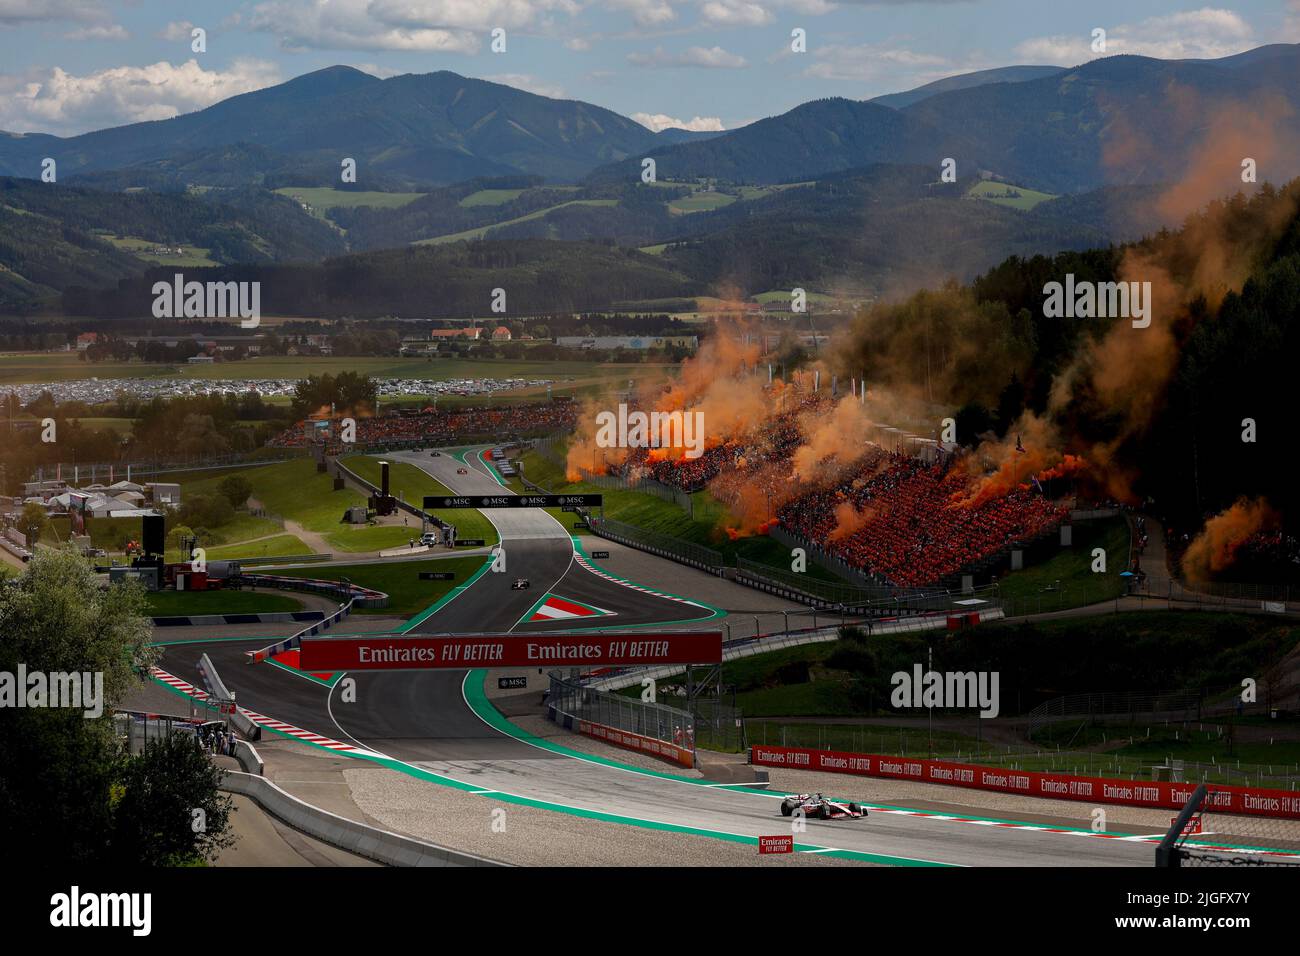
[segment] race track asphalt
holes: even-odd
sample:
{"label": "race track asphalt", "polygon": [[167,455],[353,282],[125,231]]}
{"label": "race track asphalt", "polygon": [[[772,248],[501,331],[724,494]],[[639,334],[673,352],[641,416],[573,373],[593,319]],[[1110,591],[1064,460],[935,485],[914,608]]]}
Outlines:
{"label": "race track asphalt", "polygon": [[[719,787],[615,766],[590,758],[545,749],[489,724],[467,701],[467,671],[354,672],[357,702],[343,703],[336,689],[275,666],[247,664],[246,652],[266,645],[266,639],[171,645],[161,663],[162,669],[201,686],[196,659],[206,650],[243,706],[329,738],[356,744],[411,766],[468,783],[485,792],[527,798],[580,814],[604,814],[641,825],[747,838],[790,832],[775,794]],[[505,573],[484,573],[414,627],[421,633],[499,632],[572,629],[573,622],[530,624],[521,620],[547,590],[612,611],[617,616],[598,619],[603,627],[663,624],[713,618],[713,609],[632,588],[594,573],[577,563],[569,531],[541,509],[494,509],[484,512],[499,530],[508,565]],[[809,822],[798,843],[907,861],[1000,866],[1151,866],[1154,852],[1151,844],[1034,827],[1024,829],[932,816],[873,812],[867,820]],[[481,461],[467,454],[467,465],[447,454],[432,458],[426,452],[391,456],[420,466],[458,494],[506,494]],[[846,777],[839,797],[870,802],[871,781]],[[527,576],[532,586],[524,592],[510,589],[512,580]]]}

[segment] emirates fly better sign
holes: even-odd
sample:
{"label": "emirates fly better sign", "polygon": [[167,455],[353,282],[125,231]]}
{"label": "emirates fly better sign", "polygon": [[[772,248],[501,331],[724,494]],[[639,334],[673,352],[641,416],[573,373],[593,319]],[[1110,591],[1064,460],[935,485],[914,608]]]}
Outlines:
{"label": "emirates fly better sign", "polygon": [[422,635],[378,635],[304,638],[301,643],[299,667],[306,672],[399,669],[447,669],[486,667],[571,666],[594,667],[673,664],[714,664],[722,661],[722,635],[720,631],[639,633],[621,635],[523,634],[493,634],[444,636]]}

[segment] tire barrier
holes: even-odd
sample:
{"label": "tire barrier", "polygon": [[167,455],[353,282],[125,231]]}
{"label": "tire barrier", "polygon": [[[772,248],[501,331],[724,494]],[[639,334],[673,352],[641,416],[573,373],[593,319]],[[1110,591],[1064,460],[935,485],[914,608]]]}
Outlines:
{"label": "tire barrier", "polygon": [[288,793],[263,776],[237,771],[224,771],[219,789],[250,798],[271,815],[297,830],[338,848],[390,866],[439,867],[493,867],[507,864],[443,847],[350,820],[309,804]]}

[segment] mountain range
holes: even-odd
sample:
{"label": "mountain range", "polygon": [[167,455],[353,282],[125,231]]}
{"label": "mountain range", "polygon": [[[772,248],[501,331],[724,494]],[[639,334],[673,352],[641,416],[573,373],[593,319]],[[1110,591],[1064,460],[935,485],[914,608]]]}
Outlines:
{"label": "mountain range", "polygon": [[[1171,182],[1185,175],[1214,117],[1262,113],[1280,137],[1300,137],[1300,45],[1275,44],[1217,60],[1161,60],[1136,56],[1108,56],[1074,68],[1015,66],[965,74],[866,102],[839,98],[817,100],[726,133],[653,132],[629,118],[589,103],[551,98],[445,71],[380,79],[347,66],[330,67],[172,119],[124,126],[63,138],[45,134],[0,133],[0,175],[37,177],[44,157],[56,159],[61,182],[83,177],[89,185],[306,185],[337,185],[342,159],[355,158],[363,188],[427,188],[484,176],[532,174],[551,182],[637,180],[644,156],[656,157],[659,179],[717,178],[746,183],[794,182],[874,163],[938,165],[946,157],[956,158],[961,176],[985,169],[1000,177],[1052,192],[1077,192],[1109,184]],[[1300,158],[1290,152],[1274,180],[1293,174]]]}
{"label": "mountain range", "polygon": [[[304,75],[276,86],[236,96],[202,110],[163,121],[137,123],[65,138],[42,134],[0,133],[0,174],[37,177],[43,157],[55,158],[61,177],[178,161],[199,162],[237,143],[255,149],[235,159],[244,164],[254,155],[264,171],[294,165],[312,181],[312,170],[328,170],[328,181],[338,182],[342,159],[356,159],[359,180],[376,173],[387,181],[429,185],[452,183],[477,176],[532,173],[554,180],[572,180],[601,165],[668,143],[700,138],[681,129],[656,134],[640,124],[604,108],[577,101],[551,99],[508,86],[442,71],[381,79],[347,66],[335,66]],[[214,185],[199,167],[193,181]]]}
{"label": "mountain range", "polygon": [[[1137,56],[1114,56],[1033,77],[1034,67],[990,72],[947,81],[907,94],[866,102],[837,98],[814,101],[708,141],[679,144],[652,152],[660,179],[718,178],[751,183],[791,182],[874,162],[926,164],[938,171],[942,159],[955,158],[959,175],[985,170],[1008,180],[1055,193],[1084,191],[1110,184],[1173,183],[1184,178],[1212,144],[1206,141],[1216,128],[1229,130],[1223,138],[1260,148],[1300,141],[1300,45],[1274,45],[1218,61],[1167,61]],[[1300,154],[1284,146],[1269,150],[1277,161],[1268,174],[1276,182],[1300,173]],[[595,170],[593,179],[625,180],[639,170],[638,158]]]}
{"label": "mountain range", "polygon": [[[101,289],[155,267],[308,265],[422,243],[565,241],[576,243],[558,259],[573,264],[602,243],[651,251],[657,262],[637,259],[631,272],[645,292],[765,291],[803,282],[901,291],[948,276],[966,278],[1008,256],[1076,249],[1129,239],[1172,222],[1154,200],[1161,191],[1215,161],[1212,196],[1240,189],[1238,155],[1260,157],[1260,181],[1280,182],[1300,173],[1300,45],[1274,44],[1222,59],[1169,61],[1116,55],[1071,68],[1016,66],[965,74],[871,101],[825,98],[722,134],[650,129],[599,106],[543,96],[445,71],[380,79],[350,67],[328,68],[179,117],[65,137],[0,132],[0,304],[29,306],[72,288]],[[37,180],[45,156],[58,161],[57,184]],[[357,183],[340,183],[340,162],[356,159]],[[656,159],[657,183],[641,183],[642,159]],[[940,163],[955,159],[957,182],[940,181]],[[365,260],[389,277],[397,257]]]}

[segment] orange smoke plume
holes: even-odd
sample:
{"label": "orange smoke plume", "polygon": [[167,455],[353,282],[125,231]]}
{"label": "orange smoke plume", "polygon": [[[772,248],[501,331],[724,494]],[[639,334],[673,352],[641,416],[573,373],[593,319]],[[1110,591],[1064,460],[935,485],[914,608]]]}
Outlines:
{"label": "orange smoke plume", "polygon": [[835,517],[836,525],[827,538],[834,541],[849,537],[856,533],[866,526],[874,516],[874,512],[870,509],[858,511],[851,501],[843,501],[835,508]]}
{"label": "orange smoke plume", "polygon": [[1263,498],[1249,499],[1242,498],[1225,511],[1207,521],[1203,530],[1192,542],[1183,556],[1182,567],[1188,578],[1194,581],[1205,581],[1231,567],[1241,546],[1254,534],[1277,527],[1281,518]]}

